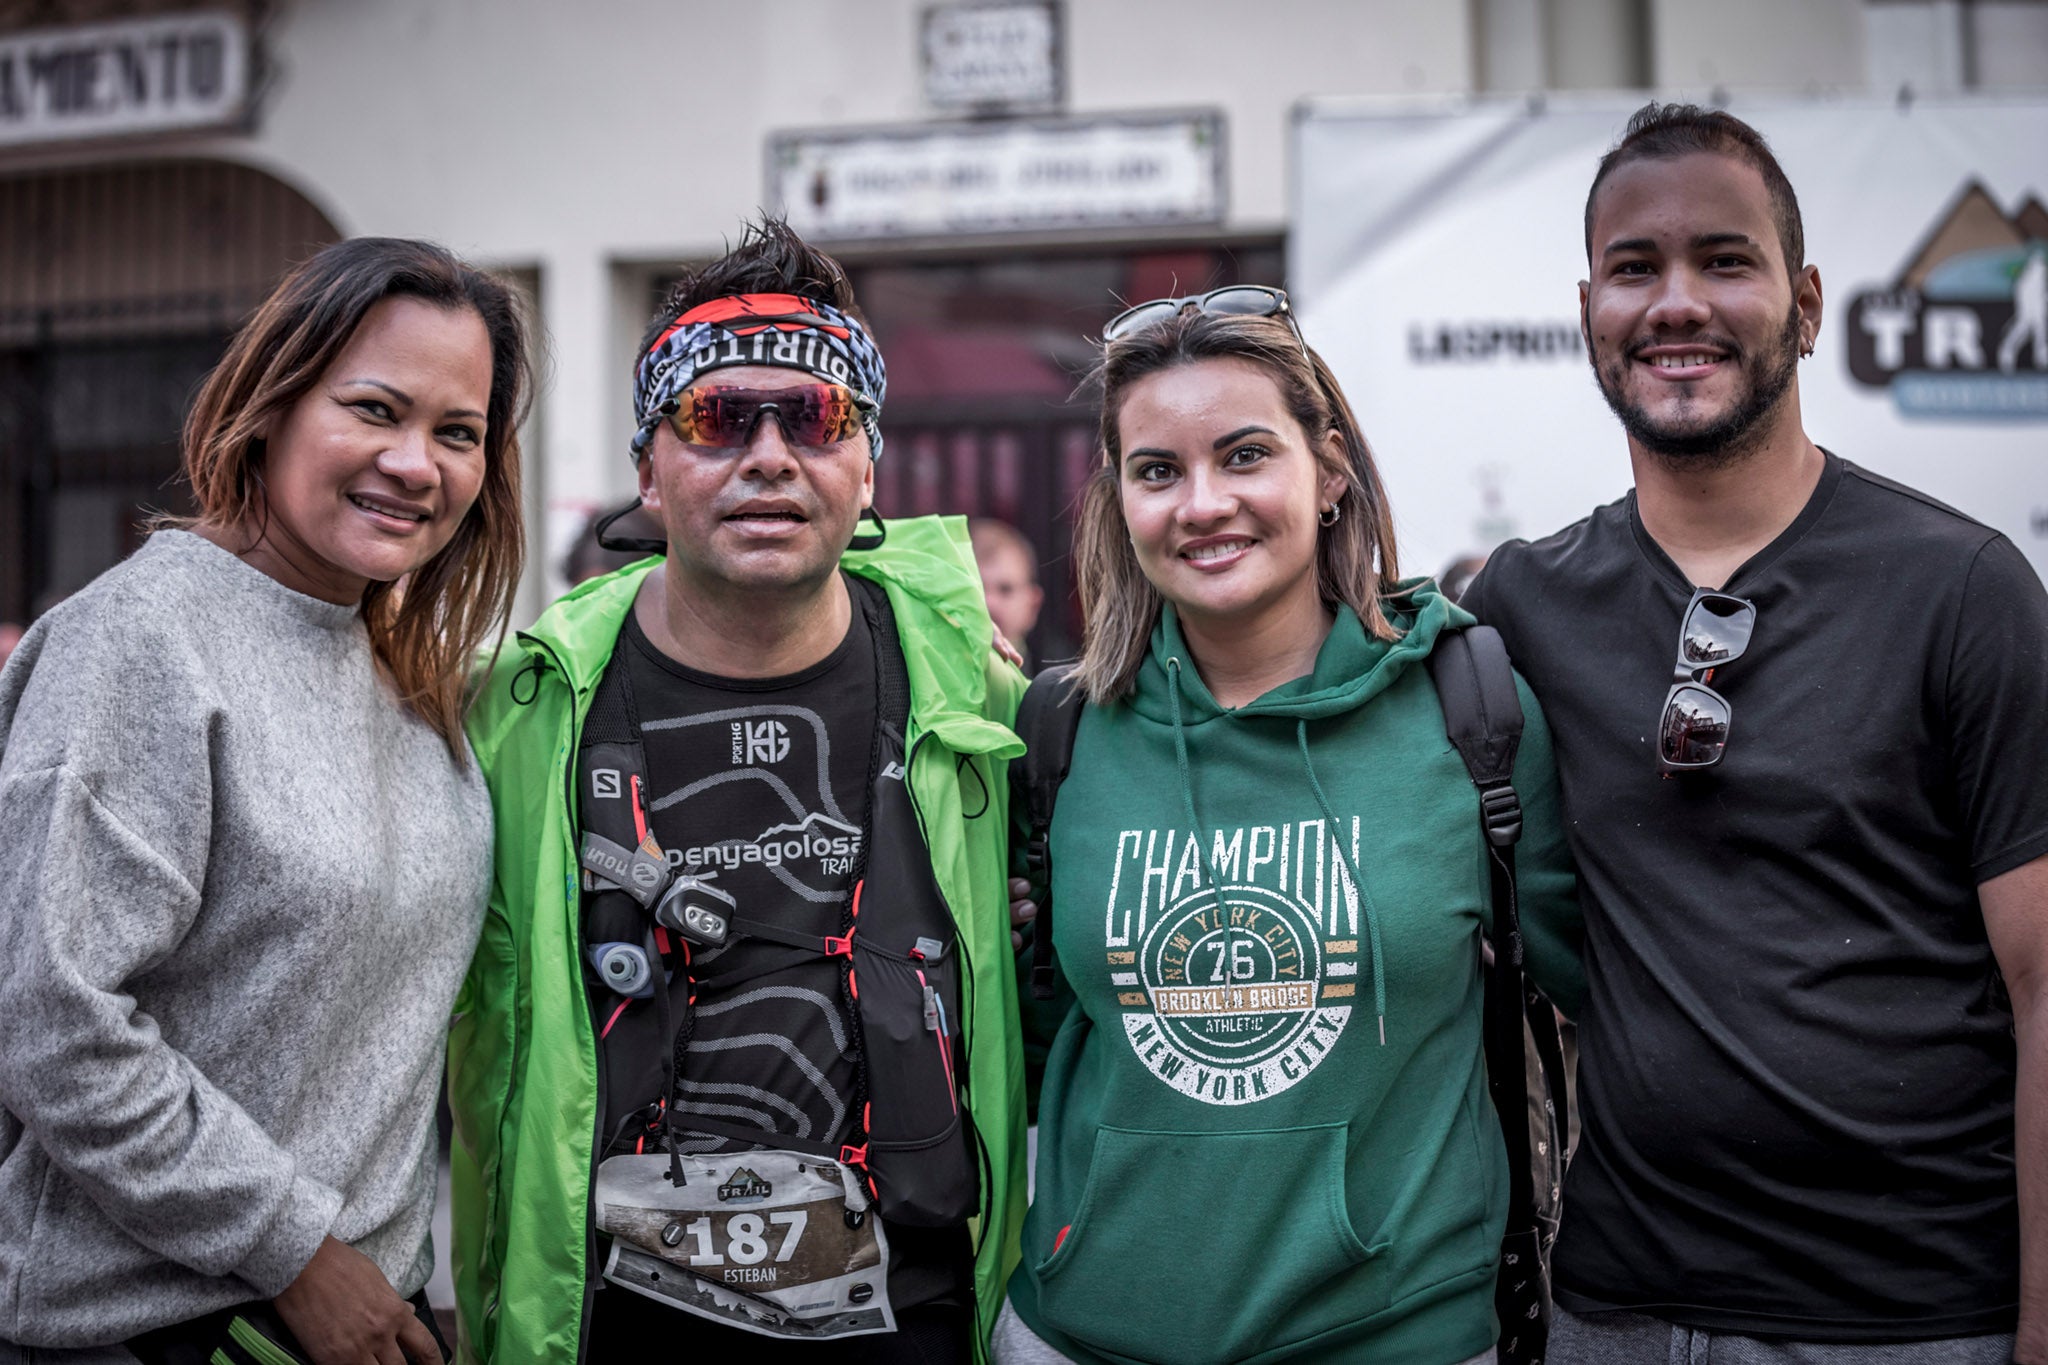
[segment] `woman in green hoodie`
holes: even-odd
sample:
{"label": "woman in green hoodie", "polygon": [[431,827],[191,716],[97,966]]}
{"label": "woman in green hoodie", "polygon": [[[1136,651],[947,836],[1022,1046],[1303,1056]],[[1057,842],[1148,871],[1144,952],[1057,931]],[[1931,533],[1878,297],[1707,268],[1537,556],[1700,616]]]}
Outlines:
{"label": "woman in green hoodie", "polygon": [[[1257,1360],[1442,1365],[1493,1358],[1493,1290],[1506,1210],[1506,1156],[1484,1086],[1481,943],[1490,908],[1472,784],[1446,733],[1425,660],[1438,636],[1471,622],[1426,580],[1398,580],[1391,514],[1371,455],[1331,371],[1305,345],[1278,290],[1239,288],[1134,307],[1104,330],[1102,468],[1085,493],[1074,546],[1088,629],[1076,678],[1086,705],[1050,835],[1057,960],[1074,1001],[1049,1048],[1041,1093],[1035,1199],[993,1349],[999,1365],[1136,1360],[1186,1365]],[[1568,1010],[1578,997],[1578,915],[1547,730],[1528,690],[1516,782],[1526,808],[1519,874],[1531,970]]]}

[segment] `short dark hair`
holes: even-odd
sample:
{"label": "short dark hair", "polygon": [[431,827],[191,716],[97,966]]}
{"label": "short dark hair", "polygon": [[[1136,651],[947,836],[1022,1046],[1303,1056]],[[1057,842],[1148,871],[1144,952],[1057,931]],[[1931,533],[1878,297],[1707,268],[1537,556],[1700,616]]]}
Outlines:
{"label": "short dark hair", "polygon": [[1597,196],[1604,181],[1619,167],[1640,159],[1672,159],[1696,152],[1733,157],[1755,168],[1764,182],[1789,274],[1795,274],[1805,266],[1803,225],[1795,192],[1763,136],[1745,122],[1725,112],[1690,104],[1663,104],[1653,101],[1632,114],[1622,138],[1601,159],[1585,203],[1584,228],[1588,261],[1592,260],[1592,234]]}
{"label": "short dark hair", "polygon": [[854,291],[844,268],[833,258],[807,243],[779,216],[768,215],[744,227],[739,243],[718,259],[684,273],[669,290],[642,337],[633,361],[636,367],[655,341],[687,311],[718,298],[748,293],[788,293],[825,302],[867,324],[856,303]]}

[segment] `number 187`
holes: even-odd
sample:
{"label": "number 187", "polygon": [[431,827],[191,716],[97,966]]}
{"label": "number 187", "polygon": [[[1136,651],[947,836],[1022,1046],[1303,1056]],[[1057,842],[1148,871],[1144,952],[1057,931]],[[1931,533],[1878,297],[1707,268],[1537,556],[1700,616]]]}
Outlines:
{"label": "number 187", "polygon": [[723,1265],[727,1258],[740,1265],[749,1266],[762,1262],[769,1254],[767,1235],[770,1224],[784,1229],[779,1245],[775,1248],[774,1259],[779,1264],[791,1260],[808,1221],[808,1213],[802,1209],[771,1213],[766,1220],[754,1213],[735,1214],[725,1221],[726,1256],[722,1256],[716,1251],[711,1216],[703,1216],[686,1225],[683,1232],[695,1240],[696,1249],[689,1259],[692,1266]]}

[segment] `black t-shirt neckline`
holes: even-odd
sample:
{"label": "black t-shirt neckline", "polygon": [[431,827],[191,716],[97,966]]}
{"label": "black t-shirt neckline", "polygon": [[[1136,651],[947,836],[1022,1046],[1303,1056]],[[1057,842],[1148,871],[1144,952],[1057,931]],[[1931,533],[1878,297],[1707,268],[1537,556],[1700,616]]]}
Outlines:
{"label": "black t-shirt neckline", "polygon": [[674,676],[697,686],[741,693],[771,692],[804,685],[830,672],[845,661],[855,642],[857,622],[852,618],[861,612],[860,602],[852,595],[856,590],[850,582],[847,586],[850,604],[849,620],[840,640],[824,658],[794,673],[764,678],[734,678],[697,669],[669,655],[653,642],[639,622],[637,609],[629,610],[624,630],[625,638],[648,662]]}
{"label": "black t-shirt neckline", "polygon": [[[1822,446],[1824,461],[1821,476],[1798,515],[1776,537],[1735,569],[1715,591],[1737,594],[1745,578],[1761,574],[1802,539],[1825,514],[1840,486],[1843,473],[1843,461]],[[1658,576],[1689,598],[1699,586],[1680,568],[1644,525],[1640,514],[1637,490],[1632,487],[1626,496],[1627,519],[1636,548]]]}

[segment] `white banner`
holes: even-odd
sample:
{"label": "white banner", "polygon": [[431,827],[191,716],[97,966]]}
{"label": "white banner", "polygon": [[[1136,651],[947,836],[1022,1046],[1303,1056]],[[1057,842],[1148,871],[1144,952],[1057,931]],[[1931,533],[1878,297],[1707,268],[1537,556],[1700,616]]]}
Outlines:
{"label": "white banner", "polygon": [[242,19],[229,14],[198,12],[121,22],[27,32],[0,38],[0,146],[202,127],[228,123],[241,113],[249,88],[249,43]]}
{"label": "white banner", "polygon": [[[1484,549],[1509,536],[1541,537],[1626,492],[1631,482],[1624,435],[1594,385],[1578,333],[1576,283],[1587,275],[1582,210],[1595,167],[1641,99],[1405,106],[1313,104],[1296,123],[1295,211],[1289,270],[1309,338],[1339,374],[1388,480],[1405,572],[1433,572],[1453,555]],[[1848,459],[1920,489],[2006,533],[2048,577],[2048,157],[2048,101],[2033,99],[1736,103],[1729,108],[1767,136],[1801,201],[1809,260],[1820,272],[1826,311],[1815,357],[1799,368],[1804,425],[1812,439]]]}
{"label": "white banner", "polygon": [[769,195],[802,235],[824,239],[949,235],[957,233],[1218,222],[1224,217],[1223,115],[1206,113],[920,126],[870,131],[777,134],[770,145]]}

